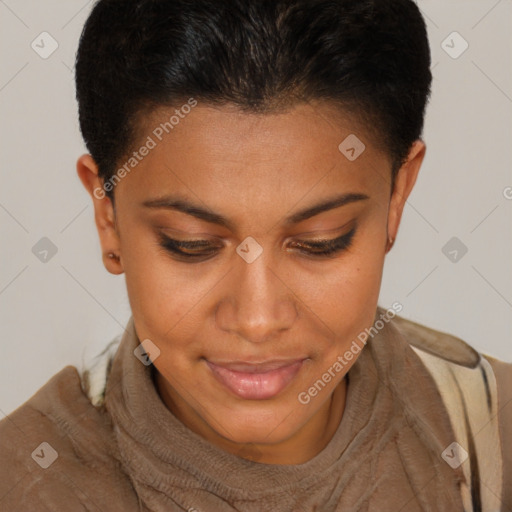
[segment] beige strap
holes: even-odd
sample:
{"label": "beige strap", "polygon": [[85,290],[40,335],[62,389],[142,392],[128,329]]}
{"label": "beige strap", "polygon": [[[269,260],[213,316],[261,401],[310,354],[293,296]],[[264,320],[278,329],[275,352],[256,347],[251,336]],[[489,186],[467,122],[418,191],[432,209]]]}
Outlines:
{"label": "beige strap", "polygon": [[104,402],[106,385],[112,362],[121,341],[121,336],[116,336],[107,346],[95,359],[93,363],[87,365],[81,373],[81,382],[82,388],[93,405],[96,407],[102,406]]}
{"label": "beige strap", "polygon": [[[501,506],[503,465],[498,420],[498,400],[496,378],[489,362],[482,355],[476,368],[470,368],[450,362],[421,350],[416,347],[412,347],[421,359],[435,380],[449,415],[455,435],[455,441],[469,454],[473,443],[478,466],[482,512],[498,512]],[[481,510],[473,507],[471,495],[471,473],[475,471],[470,464],[469,456],[461,465],[467,484],[462,486],[462,498],[465,511]]]}

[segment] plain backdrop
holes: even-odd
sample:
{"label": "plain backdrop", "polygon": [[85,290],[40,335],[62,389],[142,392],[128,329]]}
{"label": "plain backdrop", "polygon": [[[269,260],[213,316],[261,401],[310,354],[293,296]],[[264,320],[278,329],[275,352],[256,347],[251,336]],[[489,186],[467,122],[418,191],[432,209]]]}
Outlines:
{"label": "plain backdrop", "polygon": [[[14,410],[67,364],[80,368],[125,328],[130,312],[123,276],[112,276],[103,268],[91,202],[75,171],[76,160],[85,150],[79,131],[75,98],[73,67],[79,35],[93,3],[82,0],[0,0],[1,69],[0,74],[1,179],[0,198],[0,324],[2,328],[0,371],[0,418]],[[386,308],[398,300],[403,306],[402,316],[455,335],[487,354],[512,362],[512,5],[510,0],[448,1],[419,1],[427,23],[432,53],[433,92],[426,119],[424,136],[428,152],[415,188],[407,204],[396,244],[387,258],[379,304]]]}

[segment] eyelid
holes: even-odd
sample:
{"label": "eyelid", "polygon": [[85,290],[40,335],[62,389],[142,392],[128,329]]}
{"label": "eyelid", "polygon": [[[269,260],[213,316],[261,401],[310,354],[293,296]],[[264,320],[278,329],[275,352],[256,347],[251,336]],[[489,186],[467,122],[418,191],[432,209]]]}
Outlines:
{"label": "eyelid", "polygon": [[[356,219],[353,219],[335,228],[322,230],[318,230],[318,229],[305,232],[301,232],[301,233],[289,238],[299,239],[304,242],[303,238],[313,234],[313,240],[315,240],[314,235],[319,235],[316,239],[321,241],[322,240],[328,241],[339,237],[338,232],[344,228],[350,225],[350,230],[356,226]],[[328,235],[332,234],[332,236]]]}
{"label": "eyelid", "polygon": [[[199,240],[205,240],[218,241],[220,237],[211,234],[198,232],[193,232],[175,229],[165,226],[155,226],[158,232],[164,233],[169,232],[171,233],[171,238],[175,236],[182,237],[194,237],[190,239],[180,240],[178,237],[177,241],[184,242]],[[301,238],[310,235],[318,234],[325,235],[325,239],[327,239],[330,233],[335,233],[352,223],[355,223],[356,219],[352,219],[335,228],[321,230],[317,229],[304,232],[292,236],[294,237]]]}
{"label": "eyelid", "polygon": [[[338,232],[342,228],[352,223],[351,229],[335,237],[327,237],[307,239],[295,239],[291,241],[291,250],[295,250],[309,257],[331,257],[342,252],[350,247],[354,236],[357,230],[357,221],[354,219],[337,228],[328,230],[323,230],[322,233]],[[202,239],[198,238],[186,240],[181,240],[172,238],[164,233],[165,228],[158,233],[160,240],[160,244],[168,251],[174,254],[176,258],[180,259],[184,258],[191,263],[195,261],[204,261],[216,255],[219,250],[223,248],[223,243],[212,243],[207,239]],[[167,229],[167,231],[176,231],[171,229]]]}
{"label": "eyelid", "polygon": [[355,232],[355,229],[348,232],[335,238],[317,239],[296,240],[291,243],[294,244],[302,244],[309,247],[315,248],[328,246],[329,245],[342,243],[344,240],[352,236]]}
{"label": "eyelid", "polygon": [[[207,233],[195,232],[186,231],[173,229],[168,227],[156,226],[157,232],[159,232],[166,236],[165,233],[170,231],[170,237],[172,238],[176,236],[179,237],[194,237],[192,238],[183,240],[183,241],[208,240],[218,240],[219,237]],[[180,241],[178,237],[179,242]]]}
{"label": "eyelid", "polygon": [[205,239],[201,239],[181,240],[172,238],[162,233],[159,236],[161,243],[165,245],[170,245],[192,250],[195,249],[205,248],[207,250],[218,249],[223,246],[220,244],[216,244],[209,240]]}
{"label": "eyelid", "polygon": [[316,248],[320,248],[332,246],[342,246],[345,244],[349,245],[357,230],[357,226],[355,224],[350,230],[336,237],[308,239],[293,240],[290,244],[297,246],[303,245],[307,247]]}

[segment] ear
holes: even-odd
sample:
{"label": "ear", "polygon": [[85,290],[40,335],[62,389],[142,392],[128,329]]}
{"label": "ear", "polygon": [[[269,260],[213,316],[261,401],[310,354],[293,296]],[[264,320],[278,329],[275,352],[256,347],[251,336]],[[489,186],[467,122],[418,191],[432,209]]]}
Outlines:
{"label": "ear", "polygon": [[85,154],[80,157],[77,162],[77,173],[82,183],[92,198],[95,214],[95,221],[99,236],[103,255],[103,261],[104,265],[109,272],[113,274],[119,274],[123,273],[122,259],[120,249],[120,241],[117,229],[114,205],[106,193],[103,187],[103,179],[98,176],[98,167],[90,154]]}
{"label": "ear", "polygon": [[[393,241],[396,239],[405,203],[411,192],[415,183],[426,152],[426,145],[420,140],[416,140],[412,145],[406,161],[400,168],[395,179],[394,187],[391,196],[388,214],[388,223],[387,227],[388,237]],[[387,252],[392,247],[388,246]]]}

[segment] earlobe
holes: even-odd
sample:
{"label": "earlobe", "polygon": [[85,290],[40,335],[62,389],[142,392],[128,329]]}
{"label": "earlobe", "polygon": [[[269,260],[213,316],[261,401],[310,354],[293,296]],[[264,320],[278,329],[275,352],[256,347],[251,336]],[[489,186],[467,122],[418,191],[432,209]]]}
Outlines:
{"label": "earlobe", "polygon": [[123,273],[123,268],[120,247],[120,240],[116,220],[116,214],[111,200],[107,195],[103,187],[103,181],[99,175],[98,171],[98,167],[91,155],[85,154],[80,157],[77,162],[77,173],[82,183],[92,199],[95,213],[95,221],[100,241],[103,257],[102,257],[105,268],[111,273],[116,275]]}
{"label": "earlobe", "polygon": [[386,248],[385,252],[387,253],[390,251],[394,244],[395,240],[390,236],[388,236],[387,245],[386,243]]}
{"label": "earlobe", "polygon": [[[422,163],[426,152],[426,147],[423,141],[417,139],[412,145],[406,162],[402,165],[397,174],[393,191],[391,197],[389,206],[387,227],[388,241],[386,249],[386,253],[390,250],[393,244],[396,239],[405,203],[411,192],[414,186]],[[393,241],[390,244],[389,240]]]}
{"label": "earlobe", "polygon": [[104,252],[102,257],[105,268],[112,274],[118,275],[124,272],[120,256],[114,252],[110,251],[111,252]]}

